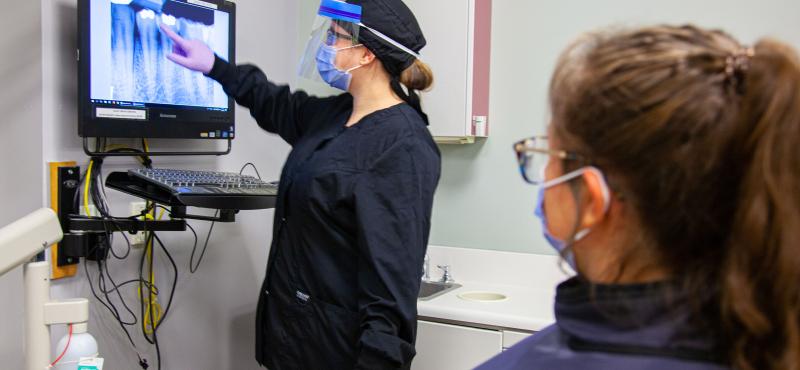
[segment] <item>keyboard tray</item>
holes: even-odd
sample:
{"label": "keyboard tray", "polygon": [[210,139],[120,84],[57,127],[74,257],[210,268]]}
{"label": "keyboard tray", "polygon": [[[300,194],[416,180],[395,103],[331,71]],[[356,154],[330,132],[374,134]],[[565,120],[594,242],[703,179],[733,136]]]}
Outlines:
{"label": "keyboard tray", "polygon": [[181,193],[165,189],[126,172],[114,172],[109,174],[106,180],[106,186],[113,189],[167,206],[183,206],[227,210],[252,210],[274,208],[277,196],[265,195],[255,195],[208,193],[203,194],[193,193]]}

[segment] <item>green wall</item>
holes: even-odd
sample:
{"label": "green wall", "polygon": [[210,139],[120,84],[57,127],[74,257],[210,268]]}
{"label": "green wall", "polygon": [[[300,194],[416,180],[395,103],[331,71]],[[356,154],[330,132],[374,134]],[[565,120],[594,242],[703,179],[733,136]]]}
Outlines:
{"label": "green wall", "polygon": [[[773,35],[800,47],[800,25],[797,21],[800,7],[796,1],[772,0],[760,2],[720,0],[703,1],[677,0],[665,2],[630,0],[586,1],[566,1],[494,0],[493,11],[490,105],[490,138],[475,144],[460,146],[441,146],[443,165],[441,181],[436,196],[430,244],[544,254],[554,253],[544,240],[533,212],[537,189],[524,183],[519,176],[511,146],[516,140],[544,132],[548,116],[546,104],[548,83],[558,55],[567,44],[583,32],[609,26],[632,26],[665,23],[695,23],[707,27],[720,27],[732,33],[746,43],[752,43],[758,36]],[[314,0],[301,0],[298,44],[304,45],[318,2]]]}

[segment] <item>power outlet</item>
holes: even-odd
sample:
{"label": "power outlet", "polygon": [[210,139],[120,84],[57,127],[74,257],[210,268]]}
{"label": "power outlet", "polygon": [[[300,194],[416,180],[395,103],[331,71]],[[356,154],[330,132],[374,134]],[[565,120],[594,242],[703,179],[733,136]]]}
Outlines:
{"label": "power outlet", "polygon": [[[144,248],[146,240],[144,231],[140,231],[135,234],[127,234],[132,247],[137,248]],[[135,216],[141,215],[147,206],[146,202],[131,202],[129,205],[129,211],[130,215]],[[143,217],[138,218],[143,220]]]}

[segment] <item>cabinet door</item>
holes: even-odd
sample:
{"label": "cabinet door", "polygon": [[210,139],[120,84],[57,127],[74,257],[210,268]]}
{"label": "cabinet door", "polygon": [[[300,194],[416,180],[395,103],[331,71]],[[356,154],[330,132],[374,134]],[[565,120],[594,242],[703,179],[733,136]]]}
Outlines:
{"label": "cabinet door", "polygon": [[504,350],[512,347],[516,344],[520,342],[533,334],[529,332],[520,332],[516,331],[504,330],[503,333],[503,348]]}
{"label": "cabinet door", "polygon": [[415,15],[427,40],[427,46],[421,50],[422,60],[430,66],[434,74],[434,83],[432,91],[421,94],[423,107],[429,117],[430,124],[429,128],[433,136],[446,137],[462,137],[470,134],[472,121],[471,105],[472,71],[471,65],[472,57],[472,36],[470,26],[473,5],[471,0],[404,0]]}
{"label": "cabinet door", "polygon": [[419,321],[416,346],[417,354],[411,366],[411,370],[469,370],[481,364],[502,351],[503,337],[500,331],[489,330],[446,324],[423,321]]}

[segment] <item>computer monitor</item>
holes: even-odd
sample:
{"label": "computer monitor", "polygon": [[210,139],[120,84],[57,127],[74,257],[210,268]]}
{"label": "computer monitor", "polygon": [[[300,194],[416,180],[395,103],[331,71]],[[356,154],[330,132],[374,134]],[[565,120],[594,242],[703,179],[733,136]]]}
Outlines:
{"label": "computer monitor", "polygon": [[166,59],[173,47],[172,41],[158,29],[161,24],[168,25],[185,38],[203,40],[221,58],[234,64],[235,46],[235,4],[225,0],[79,0],[79,136],[86,137],[180,138],[227,139],[235,137],[234,100],[226,95],[220,84],[198,72],[188,70]]}

